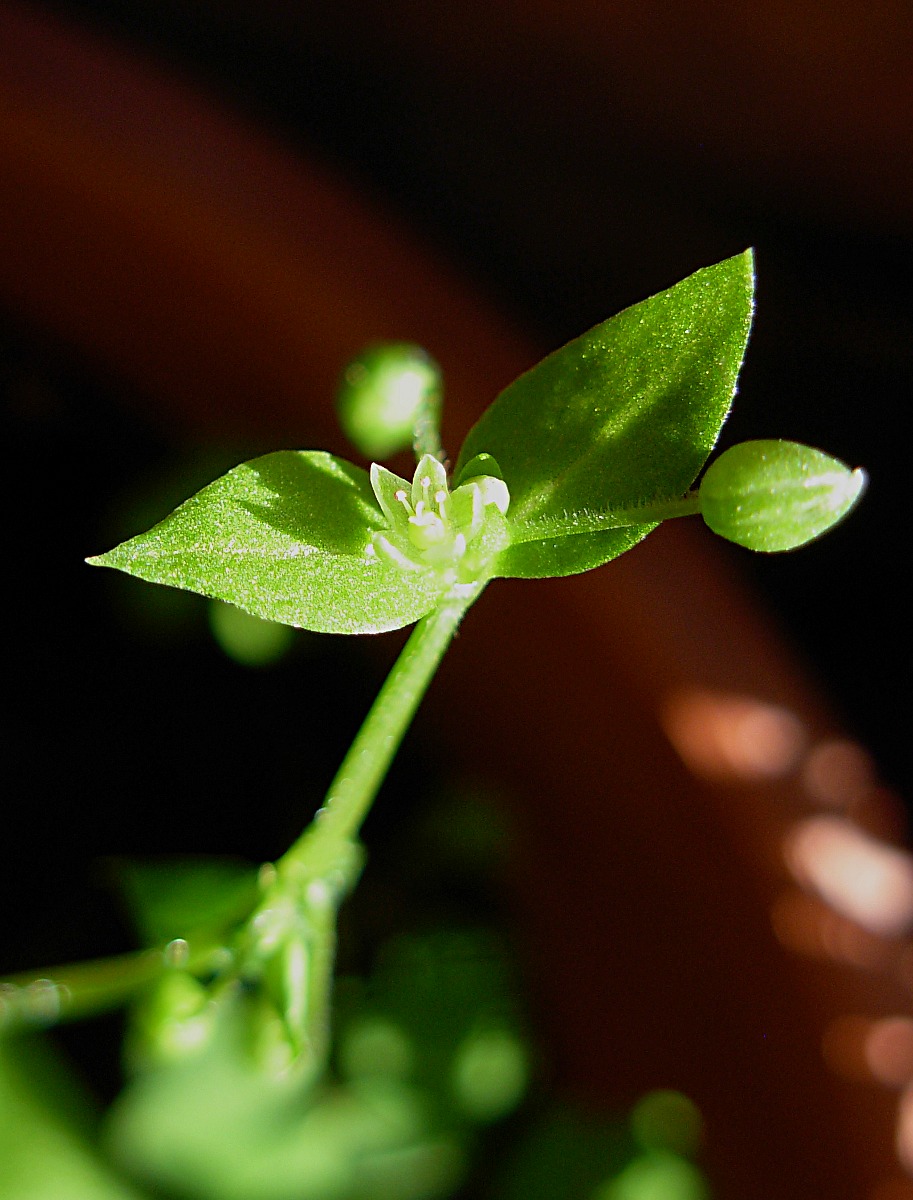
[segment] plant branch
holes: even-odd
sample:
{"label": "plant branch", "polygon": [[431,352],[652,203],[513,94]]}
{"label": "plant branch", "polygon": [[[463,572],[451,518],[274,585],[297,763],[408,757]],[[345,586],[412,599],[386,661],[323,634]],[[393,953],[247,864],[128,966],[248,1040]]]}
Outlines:
{"label": "plant branch", "polygon": [[442,401],[440,383],[436,387],[428,389],[423,396],[415,417],[413,428],[413,449],[417,462],[427,453],[442,462],[447,458],[440,440],[440,424]]}
{"label": "plant branch", "polygon": [[559,517],[534,518],[521,524],[513,530],[512,544],[516,545],[571,534],[595,533],[613,529],[644,525],[653,525],[669,519],[699,514],[701,510],[698,491],[694,490],[679,498],[649,502],[628,508],[602,512],[584,509],[563,514]]}
{"label": "plant branch", "polygon": [[167,946],[15,975],[0,981],[0,1031],[25,1026],[46,1025],[87,1016],[115,1007],[169,969],[179,966],[192,971],[204,970],[221,946],[217,939],[201,934],[186,942],[174,942]]}

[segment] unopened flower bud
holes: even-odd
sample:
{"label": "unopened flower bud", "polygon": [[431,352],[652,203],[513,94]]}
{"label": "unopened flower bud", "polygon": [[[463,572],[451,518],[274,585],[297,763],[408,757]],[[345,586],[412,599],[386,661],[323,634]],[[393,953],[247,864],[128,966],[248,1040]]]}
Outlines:
{"label": "unopened flower bud", "polygon": [[440,374],[437,366],[427,353],[418,346],[405,343],[390,343],[372,347],[350,363],[345,370],[338,395],[339,418],[347,438],[368,458],[381,459],[412,445],[415,428],[424,406],[439,404]]}
{"label": "unopened flower bud", "polygon": [[726,451],[708,467],[699,487],[700,510],[708,526],[720,536],[753,550],[768,552],[791,550],[820,536],[844,518],[858,501],[868,480],[863,469],[852,469],[825,453],[798,443],[776,440],[759,440],[740,443]]}

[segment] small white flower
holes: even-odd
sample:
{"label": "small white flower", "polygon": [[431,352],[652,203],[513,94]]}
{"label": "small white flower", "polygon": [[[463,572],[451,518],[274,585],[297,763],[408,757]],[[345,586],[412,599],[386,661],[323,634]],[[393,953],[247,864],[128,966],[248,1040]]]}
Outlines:
{"label": "small white flower", "polygon": [[388,529],[373,534],[372,547],[374,553],[383,556],[409,571],[436,570],[446,585],[466,581],[462,576],[478,574],[488,555],[474,556],[471,549],[481,548],[479,535],[489,526],[498,522],[507,511],[509,495],[506,485],[500,478],[490,475],[472,477],[451,492],[445,468],[437,459],[427,454],[418,462],[412,484],[377,464],[372,464],[370,478],[379,505],[388,523]]}

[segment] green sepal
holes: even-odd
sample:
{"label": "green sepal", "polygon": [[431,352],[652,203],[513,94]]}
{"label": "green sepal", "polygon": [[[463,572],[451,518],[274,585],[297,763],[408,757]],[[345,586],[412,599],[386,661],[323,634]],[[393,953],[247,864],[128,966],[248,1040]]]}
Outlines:
{"label": "green sepal", "polygon": [[843,520],[860,499],[868,479],[862,469],[853,470],[836,458],[800,443],[778,440],[758,440],[739,443],[726,451],[708,467],[699,490],[701,512],[707,525],[719,535],[754,551],[771,552],[791,550],[812,541]]}
{"label": "green sepal", "polygon": [[398,565],[369,551],[373,534],[386,526],[365,471],[327,453],[315,451],[281,451],[243,463],[200,491],[154,528],[89,561],[93,564],[113,567],[149,581],[174,586],[227,601],[259,617],[289,625],[328,633],[378,633],[410,625],[432,609],[440,592],[439,582],[432,571],[403,572]]}
{"label": "green sepal", "polygon": [[411,494],[412,484],[380,464],[374,462],[371,466],[369,479],[378,504],[383,512],[386,522],[391,529],[396,529],[404,534],[408,532],[408,515],[402,504],[396,499],[398,493]]}
{"label": "green sepal", "polygon": [[[462,479],[479,453],[494,455],[509,489],[510,507],[506,517],[512,543],[497,559],[494,575],[532,577],[572,574],[598,566],[630,548],[655,528],[655,521],[638,522],[637,509],[680,498],[692,484],[713,447],[730,407],[751,323],[754,267],[750,250],[699,272],[673,287],[626,310],[547,357],[503,391],[470,432],[457,462],[456,479]],[[592,532],[603,513],[607,529]]]}

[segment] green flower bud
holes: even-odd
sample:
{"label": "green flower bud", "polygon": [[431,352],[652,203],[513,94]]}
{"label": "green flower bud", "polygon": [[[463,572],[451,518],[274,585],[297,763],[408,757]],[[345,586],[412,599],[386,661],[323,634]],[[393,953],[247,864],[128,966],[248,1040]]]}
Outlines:
{"label": "green flower bud", "polygon": [[433,360],[419,346],[403,343],[390,343],[372,347],[350,363],[345,371],[338,395],[338,412],[343,429],[350,441],[368,458],[380,459],[412,445],[415,428],[426,408],[435,421],[441,387],[440,372]]}
{"label": "green flower bud", "polygon": [[868,478],[862,469],[851,469],[837,459],[800,443],[776,440],[760,440],[741,443],[726,451],[708,467],[699,487],[700,510],[708,526],[719,535],[753,550],[768,552],[790,550],[819,537],[847,515],[862,495]]}

